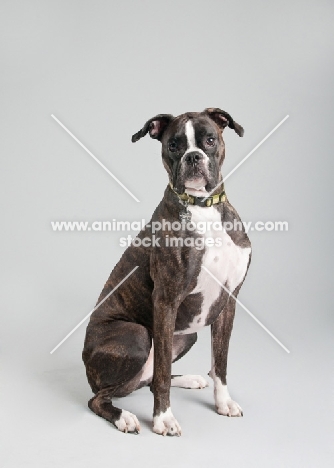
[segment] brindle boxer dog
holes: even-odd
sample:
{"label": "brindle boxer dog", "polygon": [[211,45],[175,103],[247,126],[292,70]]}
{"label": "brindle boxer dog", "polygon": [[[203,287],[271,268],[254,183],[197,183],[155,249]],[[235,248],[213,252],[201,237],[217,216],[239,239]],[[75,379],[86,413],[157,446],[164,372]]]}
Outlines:
{"label": "brindle boxer dog", "polygon": [[[225,147],[221,132],[227,127],[233,129],[239,136],[243,136],[243,128],[226,112],[217,108],[209,108],[199,113],[186,113],[176,117],[166,114],[160,114],[146,122],[143,128],[132,137],[133,143],[148,134],[162,143],[162,160],[170,182],[150,221],[138,235],[138,239],[152,238],[152,228],[165,220],[174,223],[171,228],[163,226],[153,245],[129,246],[113,270],[98,300],[99,303],[136,266],[140,266],[91,316],[87,329],[83,357],[89,383],[95,395],[88,403],[91,410],[112,423],[122,432],[139,432],[140,426],[136,415],[113,406],[112,398],[124,396],[146,385],[150,385],[154,395],[153,430],[157,434],[181,435],[181,428],[170,408],[170,387],[202,388],[208,385],[203,377],[195,375],[171,376],[171,365],[189,351],[197,339],[197,331],[211,324],[212,340],[212,366],[209,375],[213,379],[215,404],[219,414],[230,416],[243,416],[242,409],[231,397],[227,388],[226,375],[228,349],[235,311],[235,303],[228,290],[236,297],[247,273],[251,255],[250,242],[240,222],[234,229],[218,231],[211,229],[201,236],[190,222],[209,221],[213,224],[240,221],[238,214],[226,198],[222,184],[215,188],[222,181],[221,168],[225,155]],[[182,241],[173,247],[166,245],[168,236]],[[208,241],[205,248],[196,248],[193,241]],[[181,217],[184,229],[178,230]],[[221,287],[208,271],[225,287]]]}

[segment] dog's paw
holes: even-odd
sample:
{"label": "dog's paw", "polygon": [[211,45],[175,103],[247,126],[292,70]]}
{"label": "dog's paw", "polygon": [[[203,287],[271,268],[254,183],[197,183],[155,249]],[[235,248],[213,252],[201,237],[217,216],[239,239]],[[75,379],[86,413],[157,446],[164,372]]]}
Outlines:
{"label": "dog's paw", "polygon": [[219,405],[216,405],[217,411],[219,414],[230,417],[241,417],[243,416],[243,412],[241,407],[234,401],[231,398],[229,399],[219,403]]}
{"label": "dog's paw", "polygon": [[115,426],[122,432],[127,433],[129,432],[138,433],[140,432],[140,425],[138,420],[136,416],[133,414],[123,409],[120,418],[114,422]]}
{"label": "dog's paw", "polygon": [[202,376],[198,375],[183,375],[181,376],[176,376],[172,377],[171,382],[171,386],[176,387],[191,389],[201,389],[206,387],[209,385],[208,383]]}
{"label": "dog's paw", "polygon": [[240,406],[234,401],[231,398],[226,384],[222,384],[221,379],[215,375],[213,371],[211,371],[211,375],[214,380],[214,391],[215,405],[218,413],[230,417],[239,417],[243,416],[243,412]]}
{"label": "dog's paw", "polygon": [[177,436],[181,436],[181,428],[179,424],[173,415],[171,410],[169,407],[166,412],[163,412],[153,418],[153,431],[158,434],[165,436],[168,435]]}

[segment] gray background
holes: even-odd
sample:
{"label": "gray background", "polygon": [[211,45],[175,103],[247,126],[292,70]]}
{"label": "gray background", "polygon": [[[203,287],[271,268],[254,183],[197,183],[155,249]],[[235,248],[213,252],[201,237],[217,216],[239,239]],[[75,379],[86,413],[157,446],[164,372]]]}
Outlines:
{"label": "gray background", "polygon": [[[230,467],[330,467],[333,412],[332,352],[330,347],[332,270],[332,236],[333,56],[333,4],[329,1],[150,1],[0,1],[1,85],[1,264],[2,441],[2,467],[46,467],[137,466],[157,467],[202,466],[209,463]],[[168,181],[159,157],[160,144],[147,138],[133,145],[129,139],[147,119],[158,113],[181,113],[211,106],[225,108],[245,129],[244,139],[226,130],[227,159],[222,173],[227,174],[287,113],[291,116],[226,183],[227,195],[245,221],[288,220],[289,232],[251,233],[253,262],[239,299],[292,351],[288,356],[239,306],[230,349],[229,390],[245,411],[242,419],[223,418],[214,413],[212,387],[199,391],[172,389],[172,408],[184,431],[181,438],[161,438],[151,432],[152,396],[146,388],[117,403],[138,415],[143,427],[140,436],[124,435],[89,411],[86,404],[91,395],[81,361],[85,325],[52,355],[48,353],[92,308],[111,270],[121,254],[117,233],[53,233],[50,220],[149,219]],[[206,374],[210,365],[209,330],[201,332],[197,346],[174,367],[177,372]],[[141,200],[137,204],[49,116],[53,113]]]}

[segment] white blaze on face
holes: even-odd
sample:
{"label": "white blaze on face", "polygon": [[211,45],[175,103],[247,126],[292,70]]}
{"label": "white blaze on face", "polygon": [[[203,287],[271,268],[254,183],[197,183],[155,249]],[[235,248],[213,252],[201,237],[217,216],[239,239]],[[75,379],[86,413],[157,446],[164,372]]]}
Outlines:
{"label": "white blaze on face", "polygon": [[[207,166],[209,159],[205,152],[196,145],[195,130],[192,121],[188,120],[185,125],[185,133],[187,141],[187,149],[182,158],[181,162],[185,165],[185,158],[188,153],[196,151],[196,152],[202,154],[204,163]],[[200,179],[194,179],[187,181],[186,186],[186,192],[191,194],[195,196],[203,196],[203,192],[207,193],[205,189],[206,181],[202,176]]]}
{"label": "white blaze on face", "polygon": [[195,132],[193,124],[191,120],[186,121],[185,129],[185,133],[187,140],[187,149],[182,159],[189,153],[195,151],[199,153],[203,156],[205,160],[208,160],[208,157],[204,151],[202,150],[196,145]]}

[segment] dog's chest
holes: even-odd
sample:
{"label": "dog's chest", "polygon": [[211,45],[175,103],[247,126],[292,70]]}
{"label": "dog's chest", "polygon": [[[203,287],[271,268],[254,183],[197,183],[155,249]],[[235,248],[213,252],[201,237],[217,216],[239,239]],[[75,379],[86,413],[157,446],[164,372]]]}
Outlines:
{"label": "dog's chest", "polygon": [[[247,268],[251,248],[242,248],[234,244],[228,233],[224,230],[213,229],[218,226],[221,221],[221,214],[213,207],[205,208],[194,206],[188,207],[192,214],[192,221],[196,223],[200,221],[205,222],[207,227],[210,222],[212,226],[201,235],[205,241],[213,245],[205,247],[205,252],[202,258],[201,268],[195,288],[191,291],[191,295],[200,293],[202,299],[200,309],[200,314],[195,313],[186,329],[181,333],[193,333],[205,326],[211,324],[207,321],[209,314],[212,322],[215,318],[210,312],[211,307],[219,297],[223,289],[219,283],[223,285],[232,293],[244,278]],[[212,277],[208,272],[212,273]]]}

